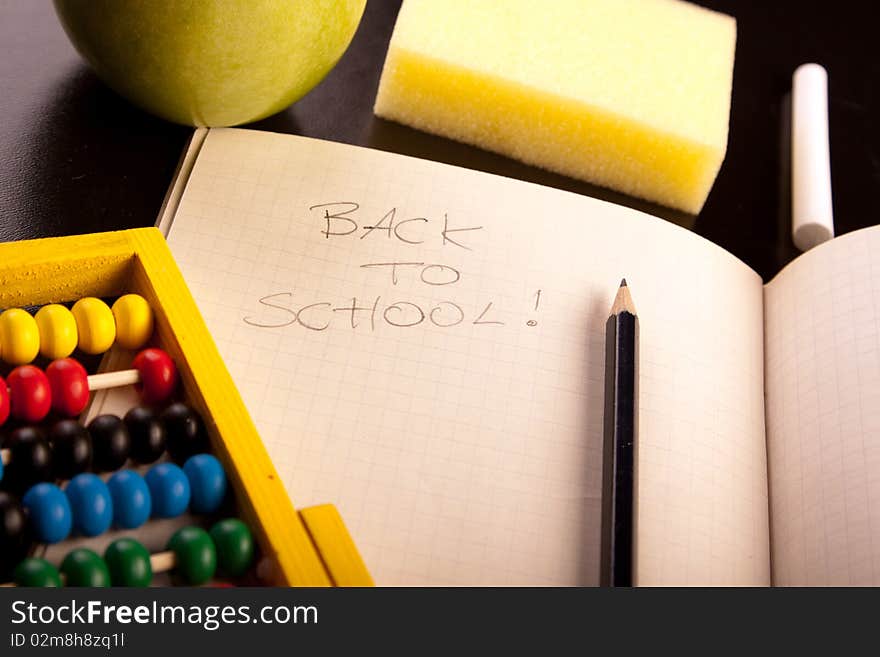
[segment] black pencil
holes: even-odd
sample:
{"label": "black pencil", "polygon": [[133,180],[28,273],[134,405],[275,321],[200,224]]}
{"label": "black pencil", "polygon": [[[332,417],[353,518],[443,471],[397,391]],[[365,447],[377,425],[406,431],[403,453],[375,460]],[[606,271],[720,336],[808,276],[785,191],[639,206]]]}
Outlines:
{"label": "black pencil", "polygon": [[638,350],[639,322],[625,278],[621,283],[606,324],[605,401],[604,424],[602,533],[600,582],[604,586],[633,586],[633,565],[635,501],[635,455],[637,435],[638,395]]}

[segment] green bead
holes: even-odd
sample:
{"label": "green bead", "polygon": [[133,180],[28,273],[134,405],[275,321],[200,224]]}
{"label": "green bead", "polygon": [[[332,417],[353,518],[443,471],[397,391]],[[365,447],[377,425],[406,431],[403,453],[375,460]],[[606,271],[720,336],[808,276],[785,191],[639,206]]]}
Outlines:
{"label": "green bead", "polygon": [[250,567],[254,559],[255,547],[253,537],[248,527],[241,521],[235,518],[227,518],[216,523],[210,530],[210,535],[216,546],[218,557],[218,568],[223,575],[230,577],[237,577],[243,575]]}
{"label": "green bead", "polygon": [[130,538],[121,538],[110,544],[105,551],[104,560],[109,570],[111,581],[114,586],[137,587],[148,587],[152,580],[152,570],[149,551],[139,542]]}
{"label": "green bead", "polygon": [[202,529],[194,526],[180,528],[171,538],[166,548],[175,552],[176,562],[175,568],[179,575],[188,583],[192,585],[200,585],[210,580],[215,574],[217,563],[217,556],[215,546],[209,534]]}
{"label": "green bead", "polygon": [[16,584],[23,587],[62,587],[60,575],[56,567],[44,559],[38,558],[27,558],[17,565],[14,571],[13,577]]}
{"label": "green bead", "polygon": [[65,577],[67,586],[78,587],[109,587],[111,583],[110,573],[104,560],[97,554],[90,549],[80,548],[72,551],[65,557],[61,565],[61,571]]}

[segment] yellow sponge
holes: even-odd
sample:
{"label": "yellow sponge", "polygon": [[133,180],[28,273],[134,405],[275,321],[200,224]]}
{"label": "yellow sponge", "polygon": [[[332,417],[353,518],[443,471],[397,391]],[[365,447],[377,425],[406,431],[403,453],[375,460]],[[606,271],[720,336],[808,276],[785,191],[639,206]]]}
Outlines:
{"label": "yellow sponge", "polygon": [[694,213],[701,210],[726,153],[736,27],[734,18],[677,0],[424,0],[404,0],[391,40],[374,109],[377,115],[504,154],[541,167]]}

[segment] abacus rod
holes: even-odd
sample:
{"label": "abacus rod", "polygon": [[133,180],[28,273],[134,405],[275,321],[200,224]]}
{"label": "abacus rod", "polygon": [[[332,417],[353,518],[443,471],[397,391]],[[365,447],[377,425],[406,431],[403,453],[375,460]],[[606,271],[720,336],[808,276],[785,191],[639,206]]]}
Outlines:
{"label": "abacus rod", "polygon": [[172,551],[166,551],[153,554],[150,557],[151,568],[154,573],[159,573],[169,571],[173,569],[176,563],[176,554]]}
{"label": "abacus rod", "polygon": [[140,372],[135,369],[117,371],[90,375],[87,377],[88,387],[90,391],[99,390],[136,384],[141,381]]}
{"label": "abacus rod", "polygon": [[[141,381],[140,373],[137,369],[118,370],[117,371],[94,374],[87,376],[88,390],[93,391],[136,384]],[[11,393],[11,389],[7,387],[7,391]]]}
{"label": "abacus rod", "polygon": [[[176,556],[173,551],[169,550],[150,555],[150,563],[152,572],[154,575],[172,570],[176,564]],[[0,583],[0,588],[17,587],[18,585],[14,582]],[[67,580],[63,572],[59,574],[63,584]]]}

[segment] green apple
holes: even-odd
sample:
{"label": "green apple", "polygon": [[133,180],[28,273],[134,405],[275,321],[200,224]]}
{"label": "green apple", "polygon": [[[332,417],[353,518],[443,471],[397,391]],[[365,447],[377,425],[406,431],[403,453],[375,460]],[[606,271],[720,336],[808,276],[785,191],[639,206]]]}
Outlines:
{"label": "green apple", "polygon": [[362,15],[367,0],[54,0],[56,11],[72,43],[105,82],[122,95],[149,112],[178,123],[201,126],[227,126],[253,121],[280,111],[306,94],[332,69],[350,43]]}

